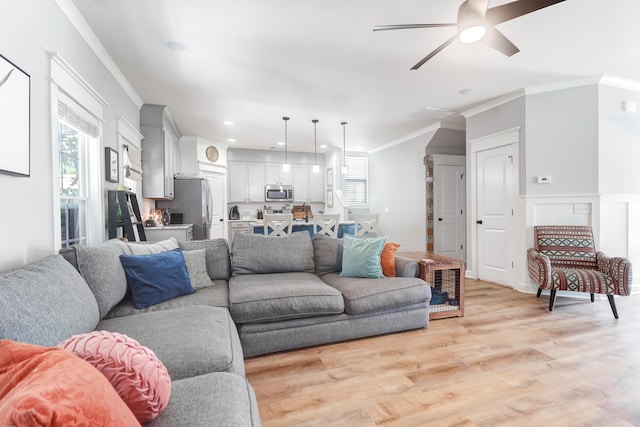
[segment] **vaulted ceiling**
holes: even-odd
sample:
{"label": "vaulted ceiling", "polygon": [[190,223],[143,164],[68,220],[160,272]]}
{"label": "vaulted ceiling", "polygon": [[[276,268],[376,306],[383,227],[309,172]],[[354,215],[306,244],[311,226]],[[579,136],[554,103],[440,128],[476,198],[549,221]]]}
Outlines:
{"label": "vaulted ceiling", "polygon": [[[411,135],[443,119],[464,122],[456,113],[517,89],[544,86],[603,74],[640,81],[640,2],[636,0],[569,0],[498,25],[499,30],[521,50],[510,58],[483,45],[454,42],[418,70],[409,70],[417,61],[457,32],[455,27],[372,32],[374,25],[389,24],[455,22],[460,0],[142,0],[72,0],[77,8],[144,102],[167,105],[185,135],[193,135],[228,144],[237,148],[282,149],[275,144],[284,139],[283,116],[290,116],[288,140],[290,151],[314,151],[312,119],[318,119],[318,144],[341,147],[343,135],[340,121],[346,121],[347,149],[367,151]],[[171,50],[166,42],[179,42],[185,50]],[[489,8],[509,1],[489,0]]]}

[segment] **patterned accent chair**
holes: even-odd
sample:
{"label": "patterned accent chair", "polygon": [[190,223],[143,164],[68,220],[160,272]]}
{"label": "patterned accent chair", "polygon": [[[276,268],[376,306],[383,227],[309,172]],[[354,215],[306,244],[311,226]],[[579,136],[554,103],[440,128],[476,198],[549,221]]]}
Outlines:
{"label": "patterned accent chair", "polygon": [[591,226],[534,226],[534,248],[530,248],[527,253],[529,275],[538,285],[537,298],[541,295],[542,290],[550,290],[549,312],[553,310],[557,290],[590,293],[592,303],[594,299],[594,294],[606,294],[615,318],[619,319],[613,295],[629,296],[632,279],[632,266],[627,258],[609,258],[601,252],[596,251]]}

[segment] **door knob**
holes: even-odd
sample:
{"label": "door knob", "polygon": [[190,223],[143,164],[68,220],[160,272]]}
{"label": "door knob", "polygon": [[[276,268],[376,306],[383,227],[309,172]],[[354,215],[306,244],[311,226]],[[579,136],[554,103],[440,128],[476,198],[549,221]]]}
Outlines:
{"label": "door knob", "polygon": [[443,221],[443,218],[439,217],[438,220],[439,221]]}
{"label": "door knob", "polygon": [[479,224],[483,224],[483,221],[481,220],[477,220],[476,223]]}

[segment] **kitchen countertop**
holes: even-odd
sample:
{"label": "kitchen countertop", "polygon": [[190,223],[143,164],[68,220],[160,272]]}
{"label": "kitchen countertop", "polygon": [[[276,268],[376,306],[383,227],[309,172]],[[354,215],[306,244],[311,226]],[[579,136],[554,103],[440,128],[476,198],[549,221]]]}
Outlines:
{"label": "kitchen countertop", "polygon": [[[303,219],[293,221],[293,225],[313,225],[313,218],[309,218],[309,221],[307,222]],[[250,225],[253,226],[262,226],[264,225],[264,221],[262,220],[251,220]],[[354,221],[341,221],[340,220],[339,225],[351,225],[355,223]]]}
{"label": "kitchen countertop", "polygon": [[193,226],[193,224],[172,224],[168,225],[159,225],[152,227],[143,227],[146,229],[186,229]]}

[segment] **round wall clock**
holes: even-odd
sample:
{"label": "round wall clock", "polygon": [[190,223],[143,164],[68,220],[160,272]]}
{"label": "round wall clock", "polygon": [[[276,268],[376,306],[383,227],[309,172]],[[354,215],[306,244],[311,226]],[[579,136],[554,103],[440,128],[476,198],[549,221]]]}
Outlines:
{"label": "round wall clock", "polygon": [[214,146],[208,146],[206,149],[206,156],[208,160],[212,162],[216,162],[219,158],[219,153],[218,149]]}

